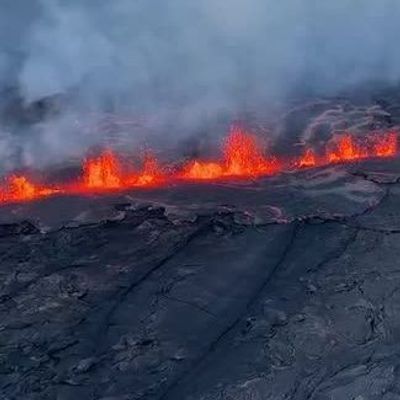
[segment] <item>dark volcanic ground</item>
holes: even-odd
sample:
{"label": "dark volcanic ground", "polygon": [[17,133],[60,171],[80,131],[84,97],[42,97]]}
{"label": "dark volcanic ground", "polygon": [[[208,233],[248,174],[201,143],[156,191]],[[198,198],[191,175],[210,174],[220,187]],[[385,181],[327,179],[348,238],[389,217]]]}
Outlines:
{"label": "dark volcanic ground", "polygon": [[155,399],[250,400],[400,400],[400,240],[400,160],[386,160],[286,174],[261,181],[179,186],[96,198],[54,198],[28,204],[3,207],[0,211],[0,314],[0,399],[115,400]]}

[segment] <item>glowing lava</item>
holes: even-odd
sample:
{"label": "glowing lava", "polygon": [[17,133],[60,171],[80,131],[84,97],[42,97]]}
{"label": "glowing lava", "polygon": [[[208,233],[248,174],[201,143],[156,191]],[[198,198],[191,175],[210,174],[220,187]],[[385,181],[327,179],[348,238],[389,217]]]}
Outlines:
{"label": "glowing lava", "polygon": [[143,168],[141,172],[135,177],[136,181],[135,185],[141,186],[154,185],[162,182],[164,178],[164,173],[156,158],[152,153],[148,152],[144,158]]}
{"label": "glowing lava", "polygon": [[116,189],[121,187],[121,175],[119,161],[115,155],[110,151],[106,151],[98,157],[93,159],[89,159],[84,162],[83,171],[83,179],[85,187],[89,189]]}
{"label": "glowing lava", "polygon": [[223,161],[219,162],[204,162],[197,160],[193,161],[186,167],[182,176],[185,179],[189,179],[194,180],[198,179],[202,180],[217,179],[230,176],[235,177],[255,177],[263,175],[268,175],[278,171],[279,165],[276,159],[272,158],[269,159],[264,156],[262,147],[258,142],[255,136],[247,132],[239,126],[235,125],[231,127],[230,132],[223,144]]}
{"label": "glowing lava", "polygon": [[224,144],[225,175],[230,176],[254,176],[267,175],[278,171],[278,165],[275,159],[267,159],[264,155],[262,149],[255,136],[246,132],[244,129],[238,126],[233,126]]}
{"label": "glowing lava", "polygon": [[398,150],[397,137],[396,132],[390,132],[375,137],[375,141],[374,148],[375,156],[380,157],[390,157],[395,156]]}
{"label": "glowing lava", "polygon": [[182,179],[201,180],[211,180],[220,178],[224,176],[224,170],[222,166],[218,163],[214,162],[204,162],[196,160],[187,165],[184,170],[182,174]]}
{"label": "glowing lava", "polygon": [[304,154],[295,165],[299,168],[311,168],[316,166],[317,162],[315,153],[313,149],[307,149]]}
{"label": "glowing lava", "polygon": [[130,170],[123,170],[121,161],[112,151],[108,150],[96,157],[87,159],[84,163],[83,168],[83,187],[81,184],[81,190],[88,191],[92,190],[99,191],[116,190],[130,188],[136,186],[148,186],[161,183],[164,175],[162,169],[159,165],[157,159],[150,153],[145,154],[142,169],[138,172],[134,172],[132,167]]}
{"label": "glowing lava", "polygon": [[201,160],[193,160],[188,162],[180,170],[162,167],[152,153],[146,152],[142,158],[142,164],[140,168],[135,167],[123,160],[110,150],[105,151],[96,157],[89,158],[84,161],[82,167],[82,176],[73,183],[55,188],[34,183],[25,176],[21,175],[12,175],[4,180],[4,184],[0,186],[0,203],[6,203],[28,201],[50,196],[56,193],[70,194],[89,193],[98,193],[144,187],[164,186],[176,181],[211,181],[233,177],[243,179],[251,179],[266,175],[276,174],[283,170],[293,168],[297,169],[328,165],[332,163],[346,163],[368,158],[385,158],[397,155],[398,151],[398,133],[393,131],[379,134],[373,133],[364,136],[362,141],[349,133],[336,137],[326,145],[325,151],[318,154],[311,148],[306,148],[302,156],[298,158],[284,161],[272,156],[266,156],[263,147],[255,136],[240,126],[234,124],[223,142],[221,151],[222,155],[220,159],[207,161]]}
{"label": "glowing lava", "polygon": [[37,185],[30,181],[26,176],[13,175],[8,178],[2,188],[0,188],[0,202],[8,203],[9,202],[20,202],[33,200],[42,197],[46,197],[51,195],[62,191],[59,189],[54,189]]}
{"label": "glowing lava", "polygon": [[345,162],[357,160],[368,157],[368,151],[364,147],[359,145],[355,140],[351,134],[345,134],[340,137],[333,140],[327,154],[327,159],[329,163]]}

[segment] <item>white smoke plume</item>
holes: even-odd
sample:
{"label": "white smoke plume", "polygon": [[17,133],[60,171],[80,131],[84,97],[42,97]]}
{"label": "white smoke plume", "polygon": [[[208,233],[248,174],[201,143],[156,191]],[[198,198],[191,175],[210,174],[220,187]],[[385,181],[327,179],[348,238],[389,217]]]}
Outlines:
{"label": "white smoke plume", "polygon": [[66,95],[68,108],[46,121],[17,128],[3,125],[0,143],[0,154],[6,166],[33,165],[81,155],[91,146],[102,142],[106,135],[100,130],[89,132],[87,126],[100,115],[118,114],[131,121],[121,127],[119,119],[114,121],[122,137],[132,141],[156,133],[169,139],[192,134],[219,118],[254,109],[266,113],[297,90],[331,94],[346,88],[372,81],[394,84],[400,79],[400,54],[397,50],[397,41],[400,31],[400,3],[396,0],[340,0],[332,1],[310,0],[138,0],[88,1],[76,0],[3,0],[0,5],[0,88],[18,87],[24,106],[48,96]]}

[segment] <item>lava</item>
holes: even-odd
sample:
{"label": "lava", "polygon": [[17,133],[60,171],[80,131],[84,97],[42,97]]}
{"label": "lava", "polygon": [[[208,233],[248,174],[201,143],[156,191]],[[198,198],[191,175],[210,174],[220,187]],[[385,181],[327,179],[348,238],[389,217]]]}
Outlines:
{"label": "lava", "polygon": [[397,134],[394,132],[389,132],[384,134],[375,136],[375,141],[374,148],[375,156],[380,157],[390,157],[395,156],[398,150],[397,138]]}
{"label": "lava", "polygon": [[135,184],[138,186],[144,186],[160,184],[164,179],[164,172],[157,159],[151,152],[147,152],[144,157],[143,168],[141,172],[135,177],[136,181]]}
{"label": "lava", "polygon": [[209,180],[218,179],[224,176],[224,171],[223,167],[219,163],[213,162],[204,162],[196,160],[189,163],[184,169],[182,175],[182,179],[197,180]]}
{"label": "lava", "polygon": [[60,193],[62,189],[55,189],[35,184],[26,177],[22,175],[12,175],[6,179],[5,183],[0,189],[0,203],[21,202],[28,201],[52,195],[56,193]]}
{"label": "lava", "polygon": [[345,162],[357,160],[364,158],[368,158],[369,154],[366,148],[357,143],[354,137],[348,133],[347,133],[342,136],[333,140],[328,149],[327,155],[327,159],[329,163]]}
{"label": "lava", "polygon": [[301,156],[301,157],[295,165],[299,168],[311,168],[316,166],[317,162],[316,155],[313,149],[306,149],[306,150],[303,156]]}
{"label": "lava", "polygon": [[325,151],[316,152],[313,148],[305,148],[303,153],[300,157],[286,161],[271,155],[267,155],[257,137],[238,125],[233,125],[222,144],[220,159],[206,161],[200,159],[190,160],[179,169],[162,167],[153,153],[147,151],[142,157],[142,164],[140,168],[135,167],[110,150],[106,150],[97,156],[84,159],[81,176],[73,183],[51,187],[31,181],[27,176],[14,174],[5,179],[0,186],[0,204],[29,201],[50,196],[59,193],[64,194],[97,193],[143,187],[165,186],[173,182],[188,181],[210,181],[231,178],[250,179],[279,173],[285,169],[302,169],[332,164],[353,162],[367,158],[385,158],[395,156],[398,152],[398,133],[393,131],[378,134],[372,133],[364,136],[363,140],[358,139],[350,133],[336,137],[325,146]]}
{"label": "lava", "polygon": [[106,150],[97,157],[86,159],[83,165],[83,179],[81,185],[74,185],[82,191],[103,191],[127,189],[136,186],[148,186],[161,183],[164,175],[163,171],[154,155],[149,152],[145,154],[142,169],[137,172],[132,168],[123,169],[122,162],[111,150]]}
{"label": "lava", "polygon": [[106,151],[98,157],[93,159],[88,159],[84,162],[83,169],[83,179],[85,187],[89,189],[117,189],[121,187],[121,173],[119,161],[112,151]]}
{"label": "lava", "polygon": [[248,133],[242,128],[238,126],[233,126],[228,136],[225,141],[223,150],[225,162],[225,175],[230,176],[258,176],[271,174],[277,172],[278,168],[278,164],[276,160],[272,158],[270,159],[266,158],[259,143],[254,135]]}
{"label": "lava", "polygon": [[220,162],[206,162],[198,160],[192,161],[185,169],[182,176],[184,179],[197,180],[204,180],[217,179],[227,177],[255,177],[263,175],[268,175],[277,172],[279,168],[277,160],[273,158],[267,158],[263,153],[262,147],[255,136],[247,132],[240,126],[235,125],[231,127],[229,134],[223,143],[223,160]]}

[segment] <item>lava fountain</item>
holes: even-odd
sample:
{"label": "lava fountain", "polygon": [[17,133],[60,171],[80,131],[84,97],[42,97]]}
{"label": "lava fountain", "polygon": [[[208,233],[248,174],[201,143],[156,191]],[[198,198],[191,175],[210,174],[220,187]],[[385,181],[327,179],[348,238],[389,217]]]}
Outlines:
{"label": "lava fountain", "polygon": [[121,170],[118,158],[110,151],[106,151],[98,157],[92,159],[88,159],[84,162],[83,169],[83,177],[84,187],[88,189],[117,189],[121,187],[122,180],[121,177]]}
{"label": "lava fountain", "polygon": [[206,162],[198,160],[193,161],[187,165],[182,176],[185,179],[201,180],[218,179],[226,177],[254,177],[276,173],[279,169],[279,164],[276,158],[272,157],[266,157],[263,153],[262,145],[258,142],[257,137],[247,132],[240,126],[235,125],[231,127],[229,134],[223,143],[223,160],[219,162]]}
{"label": "lava fountain", "polygon": [[362,140],[349,133],[334,137],[325,147],[325,151],[318,155],[313,148],[305,148],[303,153],[300,157],[284,161],[276,156],[266,154],[262,145],[256,136],[239,125],[233,125],[230,129],[229,133],[222,143],[220,159],[207,161],[199,159],[192,160],[186,163],[180,168],[170,168],[161,166],[156,157],[150,152],[145,152],[142,156],[142,164],[140,168],[136,168],[123,160],[111,150],[106,150],[98,156],[85,159],[82,166],[82,174],[75,182],[68,184],[61,184],[53,187],[34,182],[24,175],[14,174],[6,178],[0,186],[0,204],[16,202],[30,201],[56,194],[85,194],[124,190],[141,187],[161,187],[172,183],[189,181],[193,182],[210,181],[233,178],[238,179],[249,179],[276,174],[286,169],[292,170],[317,167],[331,164],[355,162],[367,158],[386,158],[395,156],[398,152],[398,133],[393,131],[378,134],[372,133],[364,136]]}
{"label": "lava fountain", "polygon": [[21,202],[28,201],[37,199],[42,197],[46,197],[54,194],[62,192],[62,189],[56,189],[39,185],[34,183],[25,176],[21,175],[13,175],[5,179],[5,183],[0,189],[0,203]]}

